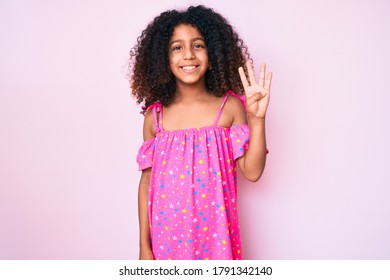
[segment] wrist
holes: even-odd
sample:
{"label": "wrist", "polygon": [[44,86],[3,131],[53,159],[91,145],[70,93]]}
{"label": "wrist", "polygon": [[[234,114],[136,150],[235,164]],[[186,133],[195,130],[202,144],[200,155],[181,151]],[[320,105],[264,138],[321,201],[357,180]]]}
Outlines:
{"label": "wrist", "polygon": [[260,117],[250,116],[247,114],[248,125],[249,124],[260,125],[265,123],[265,115],[264,117]]}

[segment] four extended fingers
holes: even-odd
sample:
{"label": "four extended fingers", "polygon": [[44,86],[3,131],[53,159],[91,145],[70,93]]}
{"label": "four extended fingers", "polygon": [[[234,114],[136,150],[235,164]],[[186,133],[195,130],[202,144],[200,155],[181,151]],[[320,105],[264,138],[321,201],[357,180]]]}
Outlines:
{"label": "four extended fingers", "polygon": [[[246,63],[247,70],[248,72],[249,82],[242,67],[238,67],[240,68],[238,69],[241,81],[244,87],[245,88],[256,84],[256,81],[252,65],[249,59]],[[271,72],[267,74],[267,78],[265,81],[266,64],[262,63],[260,67],[260,74],[259,81],[258,85],[262,88],[266,89],[269,93],[271,84],[272,78],[272,72]]]}
{"label": "four extended fingers", "polygon": [[[265,110],[267,106],[269,98],[271,84],[272,78],[272,72],[268,73],[265,80],[266,67],[266,63],[262,63],[260,67],[260,75],[258,83],[257,83],[254,75],[254,71],[252,65],[252,63],[248,60],[246,63],[248,74],[249,82],[245,74],[243,67],[239,67],[238,72],[239,70],[239,75],[245,91],[247,108],[254,104],[258,104],[258,111],[256,115],[260,112],[262,114],[261,112]],[[265,100],[265,103],[259,100]]]}

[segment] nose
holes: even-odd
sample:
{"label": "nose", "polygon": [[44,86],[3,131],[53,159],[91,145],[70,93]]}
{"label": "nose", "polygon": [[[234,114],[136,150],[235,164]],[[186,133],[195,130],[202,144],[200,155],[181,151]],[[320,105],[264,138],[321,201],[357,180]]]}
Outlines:
{"label": "nose", "polygon": [[184,58],[185,59],[192,59],[196,56],[194,56],[194,51],[192,47],[187,47],[186,49],[185,47]]}

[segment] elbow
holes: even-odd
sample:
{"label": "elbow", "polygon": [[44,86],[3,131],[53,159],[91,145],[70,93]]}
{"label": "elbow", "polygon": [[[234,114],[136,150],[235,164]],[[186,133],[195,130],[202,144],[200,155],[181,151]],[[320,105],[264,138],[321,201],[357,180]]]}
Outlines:
{"label": "elbow", "polygon": [[260,176],[256,177],[246,177],[246,179],[253,183],[256,183],[260,178]]}
{"label": "elbow", "polygon": [[254,183],[258,181],[261,177],[263,173],[265,165],[265,160],[258,165],[257,164],[253,165],[250,165],[248,166],[245,161],[243,166],[241,170],[244,177],[248,180]]}
{"label": "elbow", "polygon": [[260,179],[262,175],[262,171],[254,174],[244,174],[244,177],[251,182],[255,183],[256,182],[260,180],[258,179]]}

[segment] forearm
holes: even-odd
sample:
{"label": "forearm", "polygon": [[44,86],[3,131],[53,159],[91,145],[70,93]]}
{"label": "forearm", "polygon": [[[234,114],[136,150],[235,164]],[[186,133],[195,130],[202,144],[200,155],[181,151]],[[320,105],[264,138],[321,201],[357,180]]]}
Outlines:
{"label": "forearm", "polygon": [[265,124],[265,118],[248,118],[248,124],[250,128],[250,134],[249,145],[248,149],[243,157],[243,161],[240,167],[244,177],[253,182],[258,181],[261,176],[265,166],[266,160],[266,147]]}
{"label": "forearm", "polygon": [[150,171],[143,171],[140,182],[139,186],[138,197],[138,211],[139,219],[140,241],[140,247],[142,248],[151,249],[150,240],[149,215],[148,217],[148,205],[149,197],[148,199],[149,191],[149,185]]}

